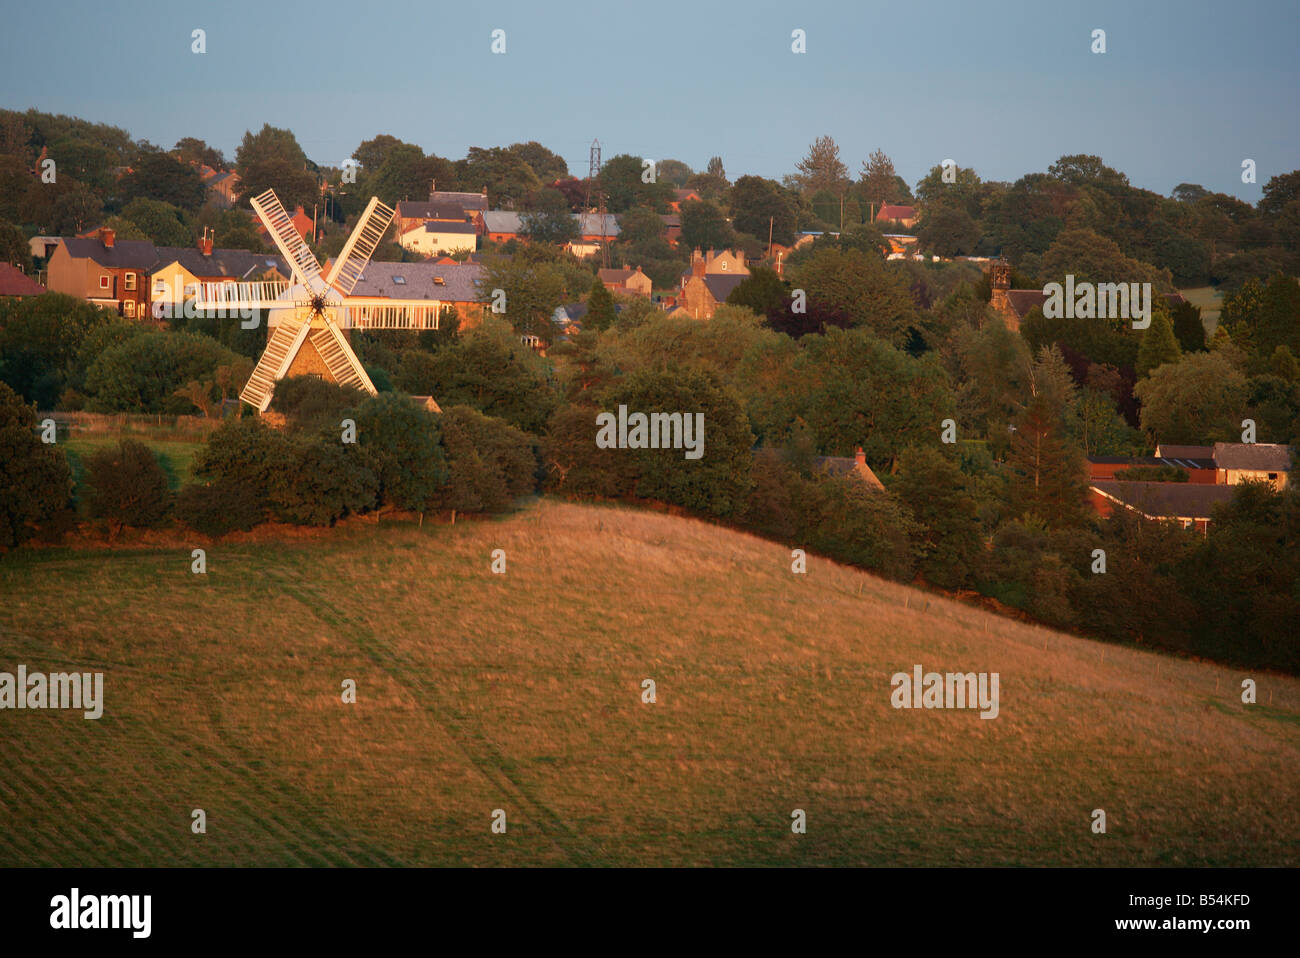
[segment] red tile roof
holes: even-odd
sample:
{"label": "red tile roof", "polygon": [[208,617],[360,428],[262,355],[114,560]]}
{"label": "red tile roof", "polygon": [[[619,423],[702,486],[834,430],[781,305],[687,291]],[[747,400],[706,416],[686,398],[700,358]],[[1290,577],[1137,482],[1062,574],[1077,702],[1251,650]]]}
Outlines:
{"label": "red tile roof", "polygon": [[45,293],[46,288],[10,264],[0,264],[0,296],[33,296]]}
{"label": "red tile roof", "polygon": [[915,207],[903,205],[883,204],[877,215],[877,220],[900,220],[913,219],[917,216]]}

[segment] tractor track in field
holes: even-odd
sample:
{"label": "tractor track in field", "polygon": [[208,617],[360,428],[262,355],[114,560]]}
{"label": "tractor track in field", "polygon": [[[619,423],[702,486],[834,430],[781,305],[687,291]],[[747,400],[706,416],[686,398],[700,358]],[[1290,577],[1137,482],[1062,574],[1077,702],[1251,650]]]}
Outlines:
{"label": "tractor track in field", "polygon": [[434,684],[411,680],[420,674],[420,664],[413,662],[392,644],[381,639],[366,625],[338,609],[319,591],[300,578],[290,579],[275,576],[278,587],[327,625],[342,632],[352,646],[360,651],[414,699],[471,766],[486,780],[531,813],[527,818],[550,842],[567,863],[575,865],[591,864],[597,861],[597,851],[567,824],[555,810],[538,798],[528,786],[505,770],[507,763],[497,746],[481,733],[468,728],[454,717],[454,711],[439,697]]}

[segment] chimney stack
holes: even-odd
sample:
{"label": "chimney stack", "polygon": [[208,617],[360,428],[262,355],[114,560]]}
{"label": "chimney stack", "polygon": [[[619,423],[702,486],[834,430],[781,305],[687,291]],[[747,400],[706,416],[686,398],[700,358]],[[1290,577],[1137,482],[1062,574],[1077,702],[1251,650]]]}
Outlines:
{"label": "chimney stack", "polygon": [[208,257],[212,256],[213,242],[213,236],[209,236],[209,230],[205,226],[203,236],[200,241],[199,248],[201,255]]}
{"label": "chimney stack", "polygon": [[105,248],[110,249],[114,247],[115,241],[115,230],[111,228],[105,227],[101,229],[101,239]]}
{"label": "chimney stack", "polygon": [[1007,293],[1010,288],[1010,265],[1002,260],[992,264],[990,280],[991,294],[990,306],[1000,314],[1006,314],[1009,310],[1009,299]]}
{"label": "chimney stack", "polygon": [[866,460],[864,450],[860,445],[856,450],[855,457],[856,465],[862,466],[866,464]]}

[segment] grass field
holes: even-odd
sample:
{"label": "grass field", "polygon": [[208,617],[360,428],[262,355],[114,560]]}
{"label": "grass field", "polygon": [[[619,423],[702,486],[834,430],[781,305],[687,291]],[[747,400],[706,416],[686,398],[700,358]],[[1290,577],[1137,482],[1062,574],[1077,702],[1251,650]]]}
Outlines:
{"label": "grass field", "polygon": [[[207,544],[208,574],[191,574],[190,548],[32,551],[0,558],[0,671],[103,670],[106,706],[98,722],[67,711],[0,711],[0,865],[1295,865],[1300,862],[1300,680],[1257,673],[1259,705],[1240,703],[1242,671],[1093,642],[1008,620],[811,557],[807,575],[792,575],[788,549],[753,537],[665,514],[543,500],[504,520],[454,524],[355,524],[285,540]],[[890,676],[918,664],[935,670],[999,672],[1001,714],[890,708]],[[806,809],[808,834],[791,834],[791,810]],[[190,832],[193,808],[207,812],[207,834]],[[505,549],[507,573],[490,573],[492,549]],[[340,702],[341,682],[357,681],[357,704]],[[1108,833],[1092,834],[1090,814],[1105,809]],[[508,832],[491,833],[493,809],[506,810]],[[657,682],[657,703],[641,703],[644,678]]]}
{"label": "grass field", "polygon": [[1201,318],[1208,337],[1212,337],[1216,329],[1222,305],[1223,296],[1215,287],[1208,286],[1199,288],[1178,290],[1187,301],[1201,309]]}
{"label": "grass field", "polygon": [[[190,468],[196,453],[206,445],[202,442],[142,439],[143,443],[153,450],[167,476],[169,485],[174,492],[190,481]],[[118,445],[119,438],[115,436],[81,436],[60,441],[67,455],[74,479],[79,485],[84,474],[84,458],[99,449]]]}

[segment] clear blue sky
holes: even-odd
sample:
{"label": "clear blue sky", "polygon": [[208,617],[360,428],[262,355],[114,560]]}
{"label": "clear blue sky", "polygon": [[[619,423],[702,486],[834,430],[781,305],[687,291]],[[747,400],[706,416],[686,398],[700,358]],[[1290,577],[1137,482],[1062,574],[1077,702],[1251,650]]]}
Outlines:
{"label": "clear blue sky", "polygon": [[[755,173],[780,179],[819,134],[832,134],[852,172],[875,147],[884,148],[909,184],[947,157],[989,179],[1013,180],[1070,153],[1097,153],[1138,185],[1165,194],[1184,180],[1255,202],[1269,176],[1300,167],[1300,59],[1295,50],[1300,4],[1275,0],[1070,2],[728,2],[408,2],[328,0],[316,3],[156,0],[123,3],[62,0],[58,4],[6,3],[0,40],[0,106],[39,109],[115,124],[166,148],[185,135],[203,138],[231,156],[244,131],[268,123],[292,129],[313,161],[336,166],[364,139],[386,132],[455,160],[468,148],[536,139],[565,157],[574,175],[585,176],[589,142],[599,136],[606,153],[678,158],[698,169],[720,154],[729,175]],[[1242,159],[1258,162],[1258,183],[1240,183]],[[207,54],[191,53],[191,30],[206,29]],[[1105,29],[1108,53],[1090,53],[1092,29]],[[791,30],[806,30],[807,54],[791,53]],[[507,53],[491,54],[491,31],[506,30]]]}

